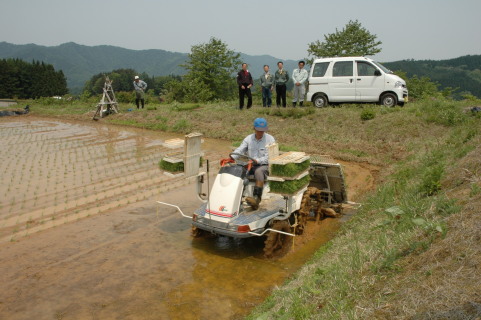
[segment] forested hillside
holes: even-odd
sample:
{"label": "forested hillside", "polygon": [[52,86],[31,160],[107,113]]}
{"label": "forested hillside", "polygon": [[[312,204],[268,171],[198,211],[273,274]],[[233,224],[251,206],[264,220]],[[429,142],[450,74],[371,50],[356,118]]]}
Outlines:
{"label": "forested hillside", "polygon": [[95,74],[102,72],[109,72],[115,69],[131,68],[139,72],[148,72],[149,75],[156,75],[183,74],[184,70],[178,66],[185,61],[187,54],[170,52],[162,50],[143,50],[139,51],[126,49],[112,46],[96,46],[92,47],[77,44],[72,42],[52,47],[41,46],[33,44],[21,45],[16,45],[4,42],[0,42],[0,58],[18,58],[26,61],[39,60],[52,65],[58,70],[63,70],[66,77],[68,86],[71,91],[78,93],[84,86],[86,81]]}
{"label": "forested hillside", "polygon": [[441,89],[446,87],[459,88],[455,93],[459,95],[463,93],[470,93],[481,98],[481,55],[468,55],[457,58],[446,60],[405,60],[387,63],[383,63],[385,66],[394,71],[400,70],[406,72],[409,78],[415,75],[418,77],[428,77],[433,81],[439,83]]}
{"label": "forested hillside", "polygon": [[60,96],[68,93],[67,85],[65,77],[61,70],[56,71],[52,65],[37,61],[29,63],[19,59],[0,59],[0,98],[18,98],[25,99],[49,96]]}
{"label": "forested hillside", "polygon": [[[91,77],[101,72],[110,72],[116,69],[132,69],[139,73],[144,73],[150,76],[184,75],[186,71],[178,65],[185,63],[188,54],[155,49],[147,50],[133,50],[111,46],[90,46],[80,45],[72,42],[52,47],[41,46],[33,44],[17,45],[4,42],[0,42],[0,58],[8,58],[21,59],[28,62],[35,60],[53,65],[56,70],[62,70],[67,80],[67,85],[72,93],[79,93]],[[481,55],[468,55],[457,58],[446,60],[404,60],[393,62],[383,62],[385,66],[394,71],[405,71],[408,77],[428,77],[433,81],[439,83],[441,89],[446,87],[459,88],[455,93],[458,97],[465,93],[470,93],[481,98]],[[249,69],[256,79],[261,75],[263,64],[269,64],[272,70],[276,70],[276,62],[281,59],[267,55],[252,56],[241,53],[241,60],[249,63]],[[297,67],[297,60],[285,60],[285,69],[290,72]]]}
{"label": "forested hillside", "polygon": [[[100,72],[110,72],[116,69],[132,69],[140,73],[145,73],[151,76],[184,75],[187,71],[178,65],[185,63],[187,57],[187,53],[171,52],[159,49],[143,50],[133,50],[112,46],[89,46],[81,45],[71,42],[51,47],[41,46],[33,44],[17,45],[4,42],[0,42],[0,58],[17,58],[26,61],[39,60],[53,65],[56,70],[62,70],[66,76],[69,89],[73,93],[79,93],[90,78]],[[259,56],[252,56],[241,53],[241,59],[249,64],[249,69],[256,78],[260,76],[264,64],[269,64],[273,71],[279,58],[265,55]],[[287,60],[284,67],[288,70],[293,70],[298,63],[293,60]]]}

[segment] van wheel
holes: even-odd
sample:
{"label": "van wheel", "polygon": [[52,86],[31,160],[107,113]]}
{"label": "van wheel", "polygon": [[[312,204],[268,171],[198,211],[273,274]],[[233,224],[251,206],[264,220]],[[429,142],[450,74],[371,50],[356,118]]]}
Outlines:
{"label": "van wheel", "polygon": [[315,107],[320,108],[326,107],[328,103],[327,97],[325,95],[321,94],[320,95],[316,95],[313,100]]}
{"label": "van wheel", "polygon": [[381,98],[381,105],[388,107],[393,107],[397,105],[397,99],[395,95],[390,93],[385,93]]}

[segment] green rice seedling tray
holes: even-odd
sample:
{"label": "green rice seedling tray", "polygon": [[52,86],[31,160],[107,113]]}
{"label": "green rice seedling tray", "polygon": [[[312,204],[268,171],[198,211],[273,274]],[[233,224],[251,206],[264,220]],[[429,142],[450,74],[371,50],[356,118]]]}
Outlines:
{"label": "green rice seedling tray", "polygon": [[300,190],[308,185],[310,180],[310,176],[308,174],[303,177],[299,179],[295,180],[291,180],[277,181],[270,180],[269,183],[270,192],[275,193],[286,195],[290,195],[294,194]]}
{"label": "green rice seedling tray", "polygon": [[294,178],[299,175],[308,170],[310,166],[310,161],[311,160],[307,159],[302,162],[298,163],[275,164],[271,164],[270,172],[269,173],[271,176],[287,178]]}
{"label": "green rice seedling tray", "polygon": [[159,166],[161,170],[167,171],[172,173],[183,172],[184,170],[184,162],[180,159],[173,158],[169,158],[165,157],[159,162]]}

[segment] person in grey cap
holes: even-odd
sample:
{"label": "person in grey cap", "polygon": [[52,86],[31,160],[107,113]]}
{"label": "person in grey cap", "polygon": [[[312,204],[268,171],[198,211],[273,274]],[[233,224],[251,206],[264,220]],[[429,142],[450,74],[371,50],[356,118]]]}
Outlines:
{"label": "person in grey cap", "polygon": [[142,80],[140,80],[139,76],[135,76],[133,84],[134,86],[136,97],[136,105],[138,110],[139,108],[139,102],[141,102],[141,105],[143,109],[144,107],[144,101],[145,91],[147,87],[147,83]]}
{"label": "person in grey cap", "polygon": [[243,140],[241,144],[233,153],[246,154],[253,159],[253,165],[251,170],[254,174],[256,181],[253,193],[253,197],[247,197],[246,202],[250,205],[252,209],[257,210],[261,201],[264,184],[268,174],[268,162],[269,158],[267,146],[275,142],[274,137],[266,132],[268,129],[267,121],[263,118],[256,118],[254,121],[254,133],[249,135]]}

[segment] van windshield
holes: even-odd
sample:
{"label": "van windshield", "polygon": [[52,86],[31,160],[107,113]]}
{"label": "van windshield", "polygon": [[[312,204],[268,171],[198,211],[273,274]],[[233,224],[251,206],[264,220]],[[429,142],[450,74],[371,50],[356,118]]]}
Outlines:
{"label": "van windshield", "polygon": [[385,73],[389,74],[393,74],[393,72],[378,62],[374,61],[372,61],[375,65],[382,69]]}

